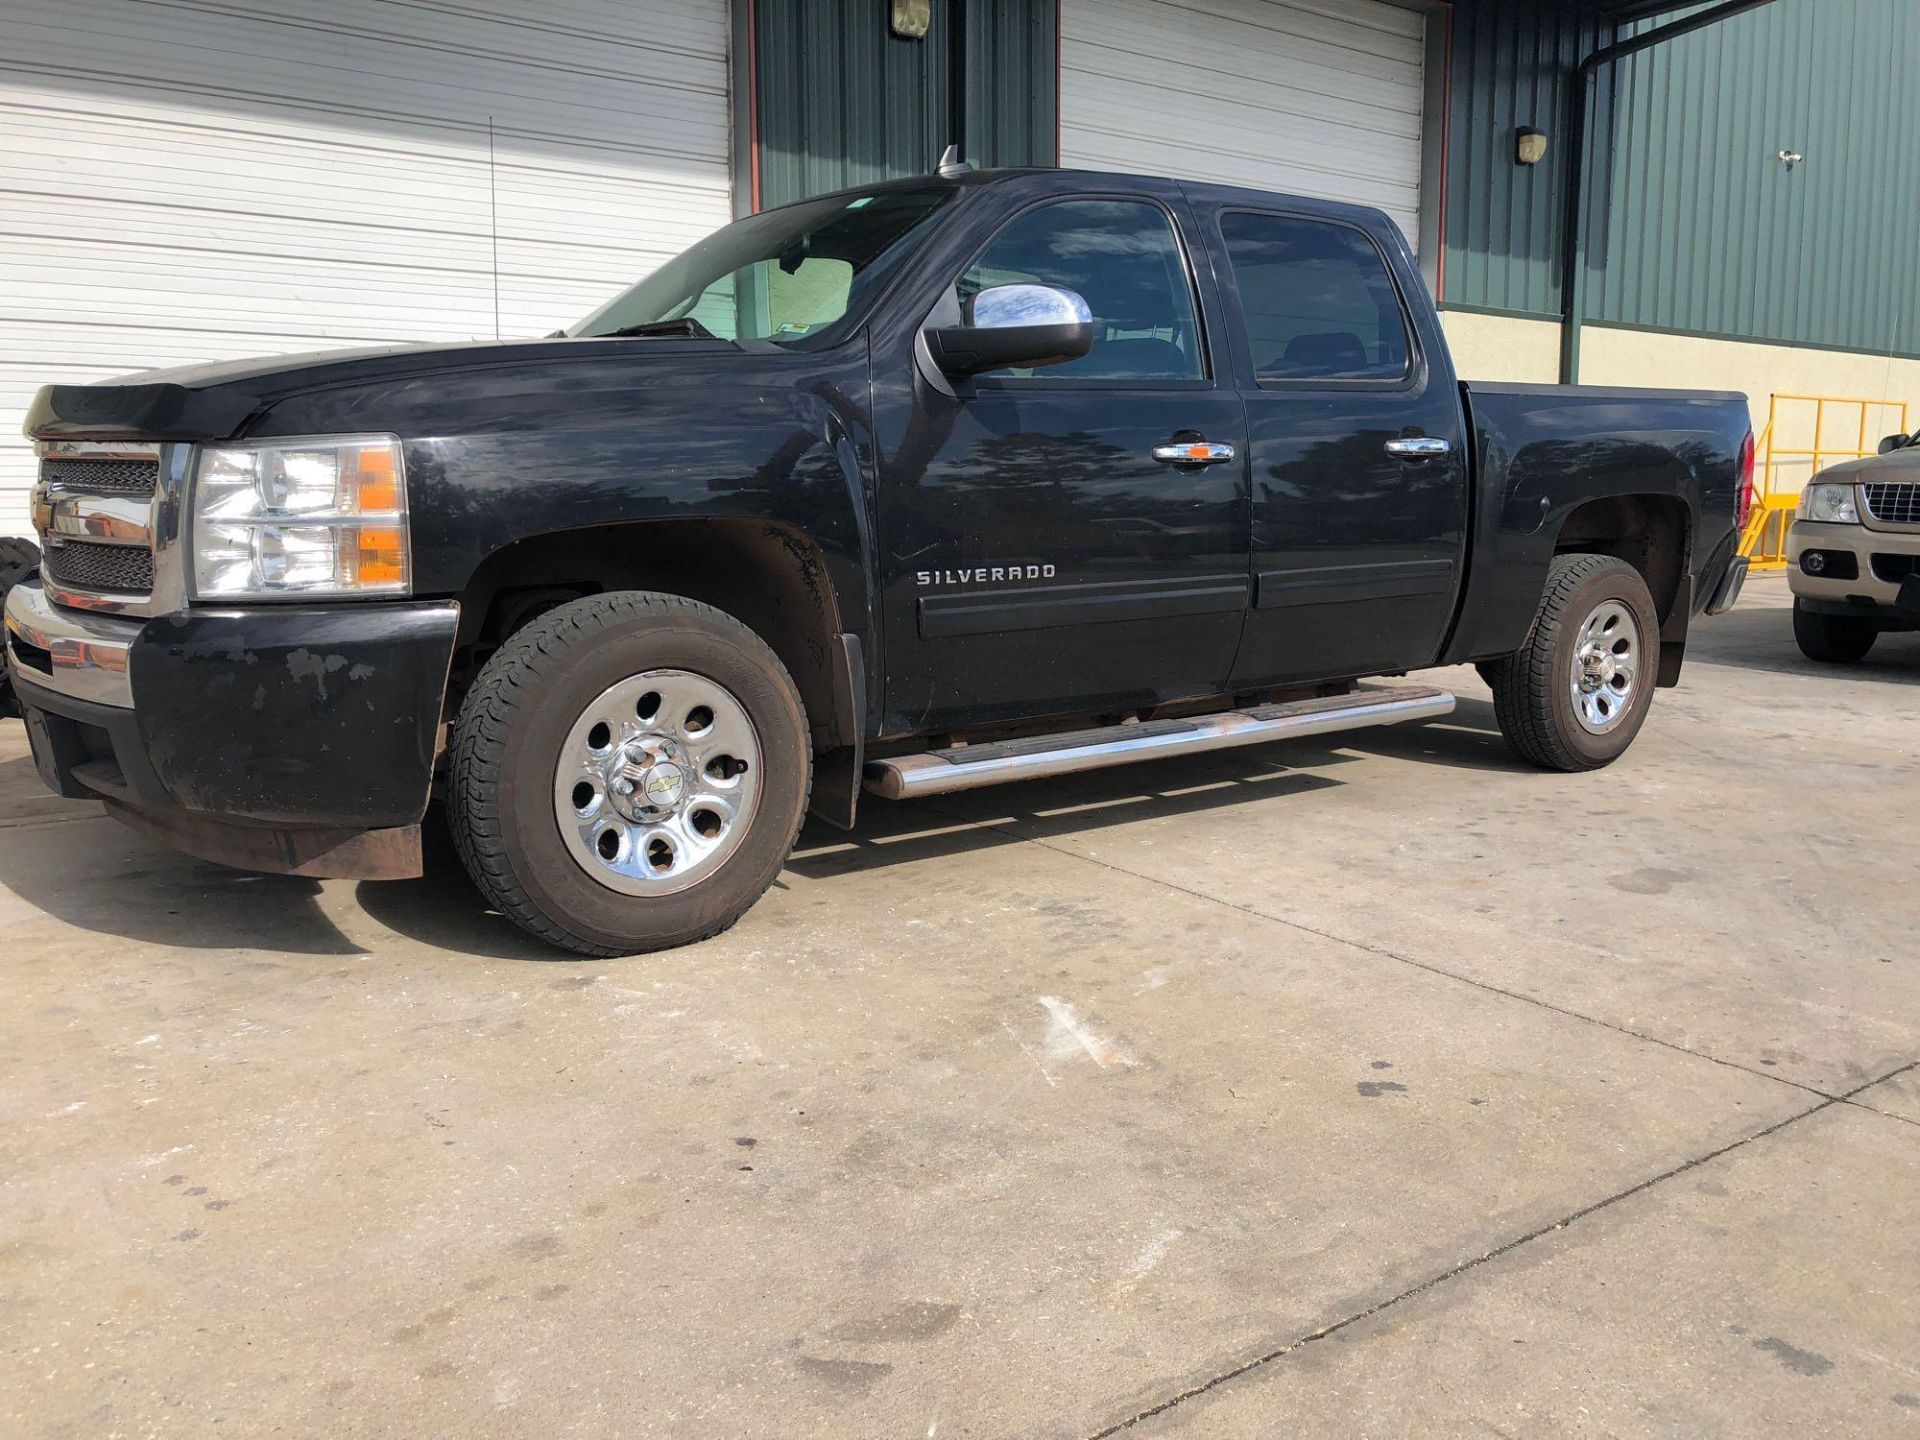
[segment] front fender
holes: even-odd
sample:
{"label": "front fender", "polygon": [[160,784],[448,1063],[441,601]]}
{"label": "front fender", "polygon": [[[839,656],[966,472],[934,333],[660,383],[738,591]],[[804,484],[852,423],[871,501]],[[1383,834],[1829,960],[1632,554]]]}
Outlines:
{"label": "front fender", "polygon": [[867,525],[873,471],[865,342],[826,352],[675,350],[664,340],[637,358],[630,344],[609,350],[606,360],[480,368],[373,382],[289,397],[248,429],[252,437],[348,432],[398,434],[405,448],[416,596],[458,596],[489,557],[520,541],[577,530],[660,519],[766,520],[804,535],[817,547],[845,627],[873,643],[871,545]]}

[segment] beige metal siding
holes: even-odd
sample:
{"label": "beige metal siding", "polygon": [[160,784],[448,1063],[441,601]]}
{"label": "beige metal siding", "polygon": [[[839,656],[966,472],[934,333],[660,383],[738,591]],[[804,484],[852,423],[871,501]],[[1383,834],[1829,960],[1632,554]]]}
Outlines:
{"label": "beige metal siding", "polygon": [[18,432],[25,404],[40,383],[90,380],[151,366],[373,343],[493,337],[522,335],[543,333],[586,313],[609,294],[729,218],[726,0],[434,0],[205,0],[189,5],[127,0],[0,0],[0,344],[0,532],[21,530],[31,457]]}
{"label": "beige metal siding", "polygon": [[1374,205],[1387,211],[1411,239],[1419,236],[1426,19],[1421,13],[1373,0],[1063,0],[1061,12],[1061,164],[1074,167],[1165,174]]}

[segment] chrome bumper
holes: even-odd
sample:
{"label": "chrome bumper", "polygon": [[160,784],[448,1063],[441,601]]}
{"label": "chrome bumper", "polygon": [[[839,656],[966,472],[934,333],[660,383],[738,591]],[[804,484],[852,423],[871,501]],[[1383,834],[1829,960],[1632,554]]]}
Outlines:
{"label": "chrome bumper", "polygon": [[78,700],[130,710],[133,704],[129,667],[130,648],[144,623],[60,608],[52,604],[37,577],[17,584],[6,594],[5,619],[8,664],[27,682]]}

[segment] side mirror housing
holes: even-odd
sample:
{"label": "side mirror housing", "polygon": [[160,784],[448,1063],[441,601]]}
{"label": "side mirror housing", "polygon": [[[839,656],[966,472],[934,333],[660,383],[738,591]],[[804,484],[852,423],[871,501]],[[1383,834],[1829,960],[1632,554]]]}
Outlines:
{"label": "side mirror housing", "polygon": [[931,358],[944,374],[958,379],[1009,367],[1039,367],[1068,362],[1087,355],[1095,337],[1090,309],[1084,299],[1073,291],[1037,284],[1012,284],[984,289],[965,302],[962,325],[931,329],[925,333]]}
{"label": "side mirror housing", "polygon": [[1884,455],[1906,447],[1911,441],[1911,437],[1904,434],[1895,434],[1882,439],[1878,447],[1878,453]]}

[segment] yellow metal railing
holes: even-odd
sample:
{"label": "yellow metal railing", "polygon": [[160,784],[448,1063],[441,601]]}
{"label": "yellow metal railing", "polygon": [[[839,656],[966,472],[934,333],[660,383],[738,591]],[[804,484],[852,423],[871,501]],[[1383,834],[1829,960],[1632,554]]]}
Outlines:
{"label": "yellow metal railing", "polygon": [[[1747,558],[1754,571],[1772,571],[1786,568],[1787,533],[1799,498],[1798,491],[1779,492],[1772,487],[1772,470],[1756,464],[1754,498],[1741,539],[1739,553]],[[1774,425],[1771,420],[1757,445],[1757,453],[1770,454]]]}
{"label": "yellow metal railing", "polygon": [[[1777,394],[1771,397],[1768,423],[1758,443],[1754,504],[1741,540],[1741,552],[1757,572],[1786,568],[1787,534],[1805,481],[1831,463],[1874,455],[1887,421],[1896,415],[1898,433],[1908,433],[1909,406],[1904,402],[1854,398]],[[1781,445],[1783,422],[1805,419],[1804,406],[1812,406],[1811,447]],[[1830,416],[1840,419],[1842,440],[1829,443]],[[1783,477],[1782,470],[1806,469],[1795,483]],[[1881,427],[1870,422],[1877,411],[1881,417]]]}

